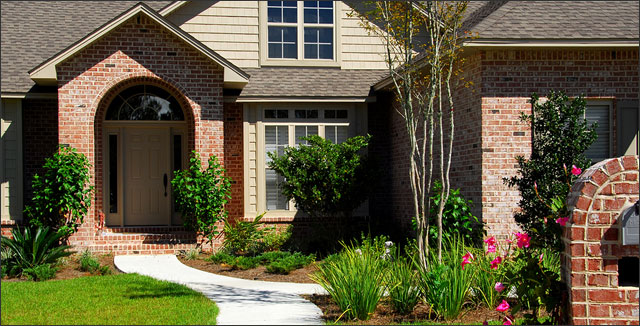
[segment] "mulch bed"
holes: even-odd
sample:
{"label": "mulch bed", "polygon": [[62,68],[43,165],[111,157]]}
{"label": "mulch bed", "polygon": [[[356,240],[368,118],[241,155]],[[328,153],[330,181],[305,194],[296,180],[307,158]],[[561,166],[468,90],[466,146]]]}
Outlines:
{"label": "mulch bed", "polygon": [[203,260],[209,257],[207,255],[200,255],[197,259],[187,260],[182,256],[178,256],[178,259],[184,264],[193,268],[212,273],[233,277],[251,280],[269,281],[278,282],[309,283],[314,283],[308,276],[318,270],[315,262],[303,268],[292,271],[289,275],[272,274],[266,272],[266,267],[262,266],[258,266],[257,268],[246,270],[233,270],[228,266],[221,264],[216,264]]}
{"label": "mulch bed", "polygon": [[[63,258],[61,262],[58,266],[58,270],[55,276],[52,280],[62,280],[95,275],[88,272],[79,271],[80,265],[78,261],[81,253],[77,253],[69,257]],[[97,254],[93,256],[99,261],[101,265],[109,265],[112,274],[121,274],[121,272],[115,267],[113,254]],[[27,281],[26,277],[12,278],[5,276],[2,280],[2,282],[16,282]]]}
{"label": "mulch bed", "polygon": [[[412,313],[404,315],[394,312],[389,302],[389,298],[383,298],[370,319],[366,321],[351,321],[341,318],[339,323],[359,325],[385,325],[401,323],[414,323],[422,321],[436,321],[445,323],[445,320],[436,320],[434,315],[430,314],[429,307],[423,303],[418,304]],[[446,321],[446,323],[472,325],[482,324],[483,321],[502,320],[503,316],[497,311],[484,307],[478,307],[464,311],[459,318]],[[334,322],[340,318],[342,314],[342,310],[334,302],[329,295],[303,295],[303,297],[318,306],[323,311],[323,319],[329,322]]]}

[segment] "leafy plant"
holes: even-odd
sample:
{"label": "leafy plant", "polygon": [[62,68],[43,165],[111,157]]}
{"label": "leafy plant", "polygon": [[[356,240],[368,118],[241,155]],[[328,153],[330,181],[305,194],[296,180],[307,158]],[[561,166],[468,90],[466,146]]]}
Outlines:
{"label": "leafy plant", "polygon": [[469,268],[463,269],[461,256],[462,258],[466,251],[464,244],[460,238],[454,237],[455,238],[445,239],[442,254],[442,263],[438,262],[437,254],[432,251],[430,253],[428,271],[421,267],[417,261],[414,261],[420,274],[419,283],[425,300],[437,315],[448,320],[457,318],[460,314],[469,296],[470,288],[475,275],[474,270]]}
{"label": "leafy plant", "polygon": [[187,260],[196,260],[198,257],[200,253],[200,250],[197,248],[194,248],[190,249],[184,253],[184,258]]}
{"label": "leafy plant", "polygon": [[474,251],[474,254],[477,259],[475,264],[472,264],[471,268],[475,269],[475,277],[472,283],[472,288],[474,292],[476,300],[487,307],[491,309],[497,306],[500,300],[509,292],[508,289],[500,292],[496,291],[495,288],[496,283],[504,280],[504,274],[507,267],[512,265],[505,263],[499,265],[497,270],[493,271],[491,269],[491,261],[495,258],[493,257],[484,255],[481,249]]}
{"label": "leafy plant", "polygon": [[[531,96],[532,111],[531,115],[522,114],[521,121],[531,124],[533,136],[532,141],[532,151],[528,160],[521,156],[516,157],[518,164],[518,175],[503,180],[508,186],[517,187],[521,195],[519,206],[522,210],[515,214],[515,219],[519,226],[534,239],[533,247],[546,247],[561,250],[563,246],[561,239],[561,228],[553,219],[544,219],[552,213],[551,207],[544,202],[551,202],[552,198],[557,197],[564,201],[570,190],[565,180],[566,172],[563,167],[574,165],[581,168],[585,168],[591,165],[591,160],[585,157],[584,153],[598,137],[595,131],[596,123],[589,126],[584,118],[584,114],[586,102],[582,97],[571,99],[562,92],[550,92],[547,102],[541,102],[535,93]],[[538,186],[538,195],[534,187],[536,182]]]}
{"label": "leafy plant", "polygon": [[89,250],[84,250],[79,259],[80,267],[78,268],[82,271],[88,272],[92,274],[105,275],[110,274],[111,271],[108,265],[101,265],[97,259],[93,255]]}
{"label": "leafy plant", "polygon": [[348,246],[343,244],[344,249],[332,259],[319,265],[319,270],[311,278],[325,289],[344,313],[345,318],[352,319],[367,320],[374,311],[385,291],[384,280],[387,261],[380,258],[379,252],[372,246]]}
{"label": "leafy plant", "polygon": [[59,245],[63,235],[47,227],[39,227],[35,228],[25,227],[22,232],[18,228],[11,230],[12,238],[2,236],[1,241],[2,245],[6,247],[13,253],[14,257],[7,262],[7,274],[12,275],[21,275],[25,270],[44,264],[55,264],[59,258],[71,255],[68,250],[71,246],[63,245]]}
{"label": "leafy plant", "polygon": [[236,255],[247,254],[254,255],[263,251],[264,245],[262,241],[265,231],[260,227],[262,218],[264,213],[255,217],[253,221],[244,221],[240,219],[235,221],[230,221],[226,220],[223,231],[224,235],[223,246],[224,250],[231,254]]}
{"label": "leafy plant", "polygon": [[206,259],[211,262],[217,264],[223,263],[228,264],[235,258],[231,255],[226,252],[222,251],[218,251],[220,252],[215,253],[208,258]]}
{"label": "leafy plant", "polygon": [[[451,189],[446,203],[445,204],[442,217],[443,235],[444,238],[450,238],[454,236],[460,236],[465,243],[480,246],[483,238],[486,233],[484,227],[484,223],[471,213],[472,201],[465,199],[460,193],[460,189]],[[438,234],[437,217],[438,209],[440,202],[442,185],[439,181],[435,181],[432,191],[430,210],[429,229],[430,244],[434,247],[437,243]]]}
{"label": "leafy plant", "polygon": [[413,311],[413,310],[421,296],[417,281],[418,274],[412,263],[405,257],[396,254],[395,259],[390,264],[386,282],[388,287],[389,295],[394,310],[402,314],[407,314]]}
{"label": "leafy plant", "polygon": [[90,181],[89,162],[86,156],[78,152],[73,148],[60,146],[52,158],[47,158],[43,166],[43,175],[34,175],[32,184],[33,192],[32,203],[25,208],[25,215],[29,218],[32,225],[52,228],[58,232],[65,238],[77,231],[87,213],[91,203],[91,197],[94,187],[89,185]]}
{"label": "leafy plant", "polygon": [[231,198],[230,194],[231,180],[225,176],[225,171],[214,155],[210,156],[207,168],[202,169],[200,155],[193,150],[188,170],[174,171],[175,177],[171,182],[173,189],[177,209],[181,212],[184,226],[201,233],[212,243],[215,236],[219,233],[217,229],[217,222],[225,219],[227,215],[224,206]]}
{"label": "leafy plant", "polygon": [[49,263],[45,264],[37,265],[31,268],[25,268],[22,273],[30,280],[39,281],[43,281],[47,280],[52,279],[57,271],[57,268],[53,267]]}
{"label": "leafy plant", "polygon": [[275,260],[266,266],[266,272],[276,274],[288,274],[292,271],[306,266],[312,263],[315,259],[315,255],[304,255],[297,252],[292,254],[286,255]]}
{"label": "leafy plant", "polygon": [[237,256],[239,257],[236,257],[231,261],[229,265],[230,265],[232,269],[237,269],[246,270],[256,268],[259,264],[259,259],[256,257]]}
{"label": "leafy plant", "polygon": [[284,154],[279,156],[275,153],[268,153],[270,160],[268,167],[283,176],[285,180],[281,186],[283,195],[290,199],[294,199],[297,208],[312,216],[318,217],[332,216],[339,213],[347,216],[367,199],[368,194],[365,190],[370,188],[372,177],[371,167],[367,158],[358,152],[366,147],[371,137],[358,136],[351,138],[340,144],[335,144],[314,134],[308,137],[301,137],[309,144],[296,147],[288,147],[284,149]]}
{"label": "leafy plant", "polygon": [[281,250],[284,245],[291,239],[292,233],[293,225],[288,225],[286,229],[282,231],[276,231],[275,227],[267,228],[262,229],[265,231],[262,241],[264,245],[264,249],[267,251],[277,251]]}

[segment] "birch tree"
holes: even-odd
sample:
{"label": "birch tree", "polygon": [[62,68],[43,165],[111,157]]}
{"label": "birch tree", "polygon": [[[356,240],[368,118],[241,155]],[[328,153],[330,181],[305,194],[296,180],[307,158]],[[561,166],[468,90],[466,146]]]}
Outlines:
{"label": "birch tree", "polygon": [[375,1],[367,4],[370,11],[363,13],[354,13],[361,18],[361,25],[371,33],[380,37],[386,49],[386,62],[389,73],[390,87],[395,96],[394,107],[404,120],[410,149],[408,155],[410,162],[409,176],[413,199],[413,207],[416,223],[416,235],[419,252],[419,262],[425,269],[428,265],[429,245],[428,237],[431,189],[435,174],[439,177],[442,184],[441,193],[437,216],[438,232],[437,251],[439,262],[442,256],[442,218],[444,206],[448,199],[450,188],[450,171],[455,127],[454,114],[453,82],[455,76],[459,76],[459,68],[462,62],[461,55],[461,41],[468,35],[461,31],[462,17],[468,2],[420,1]]}

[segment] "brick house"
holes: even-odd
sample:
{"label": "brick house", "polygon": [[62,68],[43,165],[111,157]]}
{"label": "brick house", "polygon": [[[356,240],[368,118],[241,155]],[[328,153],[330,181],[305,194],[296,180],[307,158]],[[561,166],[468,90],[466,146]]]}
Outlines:
{"label": "brick house", "polygon": [[[376,36],[368,34],[349,13],[353,9],[347,2],[168,1],[14,2],[2,2],[2,83],[0,192],[3,234],[22,221],[22,209],[31,196],[30,182],[45,160],[60,143],[76,148],[90,159],[95,194],[89,215],[71,242],[80,247],[119,253],[161,253],[190,248],[196,236],[183,230],[171,203],[170,172],[185,167],[192,149],[205,157],[214,154],[221,160],[234,182],[228,211],[232,218],[252,218],[265,211],[265,222],[277,224],[295,223],[313,232],[314,224],[278,192],[279,177],[265,166],[266,153],[298,144],[301,136],[316,134],[336,142],[363,133],[374,135],[369,151],[387,172],[381,176],[371,199],[356,214],[370,221],[391,226],[404,225],[411,215],[402,123],[392,107],[385,79],[384,46]],[[587,154],[597,160],[625,154],[637,155],[638,129],[638,2],[506,2],[470,2],[464,27],[480,34],[466,45],[464,75],[477,87],[457,91],[457,132],[452,173],[454,185],[475,202],[475,213],[486,222],[490,234],[503,235],[516,227],[511,217],[518,201],[518,192],[503,185],[502,178],[515,174],[514,156],[530,152],[530,131],[517,121],[521,111],[531,111],[527,100],[532,93],[564,88],[570,96],[585,95],[589,101],[586,119],[599,122],[599,140]]]}

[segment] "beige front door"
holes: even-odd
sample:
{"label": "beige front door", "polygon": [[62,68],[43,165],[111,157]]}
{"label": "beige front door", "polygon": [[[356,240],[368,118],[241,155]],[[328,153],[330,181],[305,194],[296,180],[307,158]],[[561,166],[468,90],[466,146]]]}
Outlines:
{"label": "beige front door", "polygon": [[125,128],[124,147],[124,210],[124,225],[167,225],[171,223],[170,166],[170,128]]}

